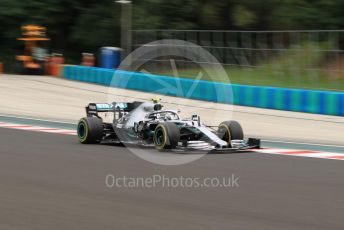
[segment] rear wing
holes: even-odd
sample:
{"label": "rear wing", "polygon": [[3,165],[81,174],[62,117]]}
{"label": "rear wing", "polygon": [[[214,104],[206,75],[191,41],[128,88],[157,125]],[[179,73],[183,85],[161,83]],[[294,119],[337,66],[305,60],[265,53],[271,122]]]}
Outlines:
{"label": "rear wing", "polygon": [[143,103],[141,102],[129,102],[131,103],[123,102],[114,102],[112,103],[89,103],[89,105],[85,107],[87,116],[91,116],[93,115],[98,116],[99,111],[100,112],[114,112],[112,113],[119,112],[129,112],[136,108]]}

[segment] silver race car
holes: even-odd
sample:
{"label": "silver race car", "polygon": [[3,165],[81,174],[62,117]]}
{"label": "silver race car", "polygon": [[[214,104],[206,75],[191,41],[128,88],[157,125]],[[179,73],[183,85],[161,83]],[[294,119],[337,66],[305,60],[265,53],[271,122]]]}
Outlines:
{"label": "silver race car", "polygon": [[[156,99],[151,102],[140,102],[122,103],[114,102],[109,104],[99,103],[90,103],[86,108],[86,117],[80,119],[77,128],[77,132],[79,140],[82,144],[101,143],[113,143],[149,147],[154,147],[159,150],[173,149],[212,151],[236,151],[254,148],[260,148],[260,139],[251,138],[245,141],[241,125],[237,122],[232,120],[222,122],[218,127],[208,126],[201,122],[200,116],[196,115],[192,115],[190,119],[181,119],[178,111],[172,110],[164,110],[162,105]],[[104,122],[100,113],[113,113],[113,118],[112,122]]]}

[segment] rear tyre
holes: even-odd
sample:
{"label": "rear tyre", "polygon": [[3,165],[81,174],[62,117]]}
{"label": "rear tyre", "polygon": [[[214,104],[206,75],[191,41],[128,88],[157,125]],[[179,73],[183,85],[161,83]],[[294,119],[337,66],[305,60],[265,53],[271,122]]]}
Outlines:
{"label": "rear tyre", "polygon": [[154,132],[153,139],[155,146],[157,150],[172,149],[176,147],[180,138],[180,131],[176,124],[169,122],[165,122],[157,125]]}
{"label": "rear tyre", "polygon": [[223,140],[229,143],[230,145],[231,141],[232,140],[243,140],[244,138],[244,134],[243,130],[241,126],[237,121],[231,120],[229,121],[225,121],[220,124],[218,128],[218,136]]}
{"label": "rear tyre", "polygon": [[99,144],[103,136],[103,124],[101,119],[97,117],[86,117],[81,119],[80,120],[77,127],[77,132],[80,143],[85,144]]}

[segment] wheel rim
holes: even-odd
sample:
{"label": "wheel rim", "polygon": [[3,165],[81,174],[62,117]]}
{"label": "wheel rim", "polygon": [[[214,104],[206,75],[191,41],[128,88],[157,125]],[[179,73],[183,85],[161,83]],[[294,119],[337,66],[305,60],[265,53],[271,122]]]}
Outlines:
{"label": "wheel rim", "polygon": [[154,141],[157,146],[163,146],[165,142],[165,137],[163,129],[159,127],[155,132],[154,135]]}
{"label": "wheel rim", "polygon": [[82,140],[84,140],[86,136],[87,129],[85,124],[84,122],[80,122],[78,126],[77,133],[78,133],[78,137]]}
{"label": "wheel rim", "polygon": [[218,130],[219,136],[222,140],[223,140],[227,142],[230,142],[230,135],[229,128],[225,125],[220,125],[219,128],[219,132]]}

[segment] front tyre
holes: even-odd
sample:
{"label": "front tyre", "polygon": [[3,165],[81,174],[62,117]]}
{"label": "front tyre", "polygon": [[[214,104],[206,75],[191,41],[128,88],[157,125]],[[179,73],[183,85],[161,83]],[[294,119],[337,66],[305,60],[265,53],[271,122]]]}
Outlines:
{"label": "front tyre", "polygon": [[172,149],[176,147],[180,138],[180,131],[176,124],[169,122],[165,122],[157,125],[154,132],[153,139],[155,146],[157,150]]}
{"label": "front tyre", "polygon": [[80,120],[77,127],[77,133],[80,143],[85,144],[99,144],[103,136],[103,124],[101,119],[97,117],[86,117],[81,119]]}
{"label": "front tyre", "polygon": [[237,121],[231,120],[229,121],[225,121],[220,124],[218,128],[218,136],[223,140],[231,144],[231,140],[243,140],[244,138],[244,134],[243,130],[241,126]]}

